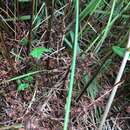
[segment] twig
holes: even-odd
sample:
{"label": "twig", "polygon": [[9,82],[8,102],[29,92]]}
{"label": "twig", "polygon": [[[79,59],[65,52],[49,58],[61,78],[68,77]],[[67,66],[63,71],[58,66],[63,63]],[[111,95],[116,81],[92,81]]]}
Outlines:
{"label": "twig", "polygon": [[[106,107],[103,117],[101,123],[99,127],[99,130],[102,130],[104,124],[106,120],[108,114],[110,110],[110,108],[114,99],[116,93],[119,86],[120,85],[115,85],[110,96],[107,104]],[[115,84],[119,82],[120,82],[122,76],[127,62],[129,55],[129,51],[127,50],[124,57],[122,61],[122,63],[119,70],[115,83]],[[130,48],[130,34],[129,32],[129,37],[128,41],[127,48]]]}
{"label": "twig", "polygon": [[[112,90],[112,88],[106,92],[98,98],[92,102],[92,103],[87,106],[88,109],[93,105],[99,102],[100,100],[101,102],[101,98],[102,99],[109,94]],[[123,81],[125,80],[121,81],[114,85],[118,85],[119,86],[123,84],[125,82]]]}
{"label": "twig", "polygon": [[38,81],[36,81],[35,86],[35,88],[33,96],[31,100],[27,109],[25,113],[25,116],[27,114],[32,105],[35,100],[36,93],[37,91]]}

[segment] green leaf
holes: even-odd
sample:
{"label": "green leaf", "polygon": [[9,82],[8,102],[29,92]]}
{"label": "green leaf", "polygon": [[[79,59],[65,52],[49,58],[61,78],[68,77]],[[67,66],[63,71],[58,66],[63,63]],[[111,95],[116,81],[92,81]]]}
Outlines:
{"label": "green leaf", "polygon": [[[97,81],[96,79],[96,77],[87,89],[87,92],[88,96],[89,96],[93,99],[95,99],[97,95],[97,94],[99,91],[100,86]],[[83,74],[83,79],[85,87],[87,83],[90,79],[89,76],[86,72]]]}
{"label": "green leaf", "polygon": [[17,0],[20,2],[30,2],[30,0]]}
{"label": "green leaf", "polygon": [[43,19],[39,16],[37,16],[37,17],[34,24],[36,25],[40,25],[40,24],[42,20]]}
{"label": "green leaf", "polygon": [[52,51],[49,47],[49,49],[42,47],[39,47],[35,48],[32,50],[30,54],[33,58],[40,59],[44,53],[52,52]]}
{"label": "green leaf", "polygon": [[24,78],[26,81],[31,82],[33,81],[33,77],[32,76],[28,76]]}
{"label": "green leaf", "polygon": [[87,4],[86,5],[85,9],[82,10],[80,14],[80,21],[81,21],[86,17],[89,15],[91,16],[95,11],[97,8],[98,6],[99,8],[100,3],[101,5],[102,0],[90,0],[92,1]]}
{"label": "green leaf", "polygon": [[[122,48],[117,46],[113,46],[112,49],[114,53],[121,57],[124,57],[126,50],[126,48]],[[130,59],[130,53],[129,55],[129,61]]]}
{"label": "green leaf", "polygon": [[18,19],[23,21],[28,20],[32,19],[31,18],[31,15],[22,15],[24,16],[19,16]]}
{"label": "green leaf", "polygon": [[125,57],[124,56],[126,49],[125,48],[121,48],[117,46],[113,46],[112,49],[114,53],[121,57]]}
{"label": "green leaf", "polygon": [[20,40],[20,44],[23,45],[27,45],[28,43],[28,39],[25,37],[24,37]]}
{"label": "green leaf", "polygon": [[29,84],[27,83],[20,83],[17,90],[20,91],[22,91],[26,89],[27,87],[28,89]]}

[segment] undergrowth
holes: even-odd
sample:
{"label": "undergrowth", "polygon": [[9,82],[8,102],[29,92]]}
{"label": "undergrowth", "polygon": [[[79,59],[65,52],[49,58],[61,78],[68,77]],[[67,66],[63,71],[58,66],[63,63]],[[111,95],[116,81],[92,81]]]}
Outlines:
{"label": "undergrowth", "polygon": [[[129,53],[130,49],[125,47],[127,45],[130,23],[130,4],[129,0],[63,0],[1,0],[0,3],[0,101],[0,130],[8,129],[31,130],[29,129],[66,130],[98,130],[105,108],[108,99],[114,85],[117,74],[126,51]],[[130,109],[129,100],[129,60],[125,67],[122,79],[120,80],[121,85],[119,87],[104,125],[102,129],[105,130],[123,130],[130,129],[129,120]]]}

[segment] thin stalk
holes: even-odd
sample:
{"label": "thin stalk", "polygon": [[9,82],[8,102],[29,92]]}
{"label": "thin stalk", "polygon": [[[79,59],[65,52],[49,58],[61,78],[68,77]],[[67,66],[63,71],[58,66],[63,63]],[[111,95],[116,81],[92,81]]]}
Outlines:
{"label": "thin stalk", "polygon": [[28,37],[28,41],[27,52],[27,56],[29,54],[30,50],[30,48],[32,40],[32,31],[33,25],[34,11],[34,6],[35,0],[32,0],[32,4],[31,5],[32,9],[31,14],[30,25]]}
{"label": "thin stalk", "polygon": [[105,29],[104,33],[101,39],[97,45],[96,46],[95,50],[93,50],[97,53],[101,47],[103,43],[106,38],[109,31],[111,27],[110,28],[110,23],[111,23],[114,12],[115,7],[116,3],[117,0],[114,0],[113,3],[111,11],[108,22]]}
{"label": "thin stalk", "polygon": [[38,12],[38,13],[35,14],[35,19],[34,17],[33,24],[34,24],[36,20],[37,19],[39,14],[40,14],[41,10],[43,10],[43,8],[45,5],[45,3],[43,3],[40,8]]}
{"label": "thin stalk", "polygon": [[73,52],[73,56],[71,69],[70,80],[69,84],[68,95],[66,103],[66,108],[64,109],[66,109],[65,113],[64,124],[64,130],[67,130],[69,119],[70,108],[71,104],[72,92],[74,81],[75,70],[76,62],[76,58],[78,43],[78,32],[79,18],[79,2],[80,1],[76,0],[75,6],[76,10],[76,17],[75,32],[74,45]]}
{"label": "thin stalk", "polygon": [[[15,18],[18,16],[19,16],[19,4],[18,0],[14,0],[14,14]],[[15,34],[14,32],[15,36],[15,40],[16,40],[16,36],[17,34],[16,33],[17,29],[16,24],[17,20],[18,19],[14,19],[14,26]]]}
{"label": "thin stalk", "polygon": [[[9,29],[7,27],[8,26],[15,33],[15,31],[6,21],[3,16],[0,14],[0,29],[2,29],[8,31],[9,34],[10,34],[10,32]],[[7,26],[6,26],[7,25]]]}
{"label": "thin stalk", "polygon": [[48,45],[50,38],[51,29],[52,27],[53,17],[52,13],[53,15],[53,9],[52,4],[53,0],[48,0],[50,1],[46,0],[47,14],[48,16],[52,16],[48,19],[47,23],[48,22],[47,32],[46,35],[46,39],[45,39],[47,42],[45,46],[48,47]]}
{"label": "thin stalk", "polygon": [[[106,120],[108,114],[110,110],[110,108],[114,99],[116,93],[119,86],[119,85],[115,85],[113,89],[110,96],[107,104],[106,107],[103,117],[101,121],[101,123],[99,127],[99,130],[102,130],[103,128],[103,126]],[[125,55],[122,61],[122,63],[119,70],[117,77],[115,81],[115,84],[118,84],[116,83],[120,82],[122,76],[127,62],[129,56],[129,52],[128,49],[125,53]],[[130,34],[129,32],[129,37],[128,41],[127,48],[130,48]]]}
{"label": "thin stalk", "polygon": [[34,3],[35,6],[34,13],[35,17],[37,13],[38,1],[39,0],[35,0],[35,5]]}
{"label": "thin stalk", "polygon": [[[54,4],[54,0],[46,0],[47,14],[48,16],[52,16],[48,19],[47,23],[48,21],[48,25],[45,39],[46,42],[45,45],[46,48],[49,48],[50,44],[51,28],[52,29],[53,18]],[[47,66],[46,64],[48,70],[50,67],[50,60],[48,57],[47,62]]]}
{"label": "thin stalk", "polygon": [[51,69],[53,70],[39,70],[31,72],[29,72],[26,74],[20,75],[12,78],[4,81],[2,82],[0,82],[0,85],[3,84],[11,82],[17,80],[24,78],[28,76],[34,75],[40,73],[44,73],[42,72],[47,73],[55,73],[60,72],[60,71],[56,69]]}

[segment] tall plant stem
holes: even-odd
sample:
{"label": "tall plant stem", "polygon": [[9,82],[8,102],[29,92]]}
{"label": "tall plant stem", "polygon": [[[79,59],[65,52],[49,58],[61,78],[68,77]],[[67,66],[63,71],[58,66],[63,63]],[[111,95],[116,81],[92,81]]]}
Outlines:
{"label": "tall plant stem", "polygon": [[70,80],[69,85],[68,91],[68,95],[66,103],[66,108],[64,109],[66,109],[64,121],[64,130],[67,130],[69,119],[70,108],[71,104],[72,92],[74,81],[75,70],[76,62],[76,58],[78,43],[78,31],[79,17],[79,2],[80,1],[76,0],[75,6],[76,10],[76,17],[75,32],[74,45],[73,52],[73,56],[71,68]]}
{"label": "tall plant stem", "polygon": [[14,15],[16,19],[14,21],[14,25],[15,35],[15,39],[16,41],[17,30],[17,26],[16,28],[17,23],[16,25],[17,21],[17,15],[19,18],[19,4],[18,0],[14,0]]}
{"label": "tall plant stem", "polygon": [[[110,110],[110,108],[114,99],[116,93],[119,86],[117,83],[120,82],[122,76],[127,62],[129,55],[129,51],[126,51],[124,58],[123,57],[122,63],[119,70],[117,77],[115,81],[115,85],[112,91],[107,104],[106,107],[103,117],[101,123],[99,127],[99,130],[102,130],[103,128],[103,126],[106,120],[108,114]],[[127,43],[127,48],[130,48],[130,35],[129,33],[128,45]]]}
{"label": "tall plant stem", "polygon": [[30,48],[32,40],[32,32],[33,24],[34,12],[35,4],[35,0],[32,0],[31,7],[32,9],[31,14],[30,25],[28,37],[28,41],[27,52],[27,56],[29,54],[30,50]]}
{"label": "tall plant stem", "polygon": [[[47,23],[48,21],[48,25],[45,39],[46,43],[45,42],[45,46],[47,49],[50,45],[49,46],[50,42],[51,31],[52,27],[53,19],[54,5],[54,0],[46,0],[47,14],[48,16],[52,16],[48,19]],[[50,60],[48,57],[47,62],[47,66],[46,64],[48,70],[50,67]]]}
{"label": "tall plant stem", "polygon": [[48,47],[48,45],[50,38],[51,29],[52,27],[53,17],[52,13],[53,15],[53,6],[52,8],[53,3],[52,5],[53,0],[48,0],[50,1],[46,0],[47,14],[48,16],[52,16],[48,19],[47,23],[48,21],[47,25],[48,23],[47,27],[48,25],[47,30],[45,42],[46,40],[46,42],[45,46]]}

